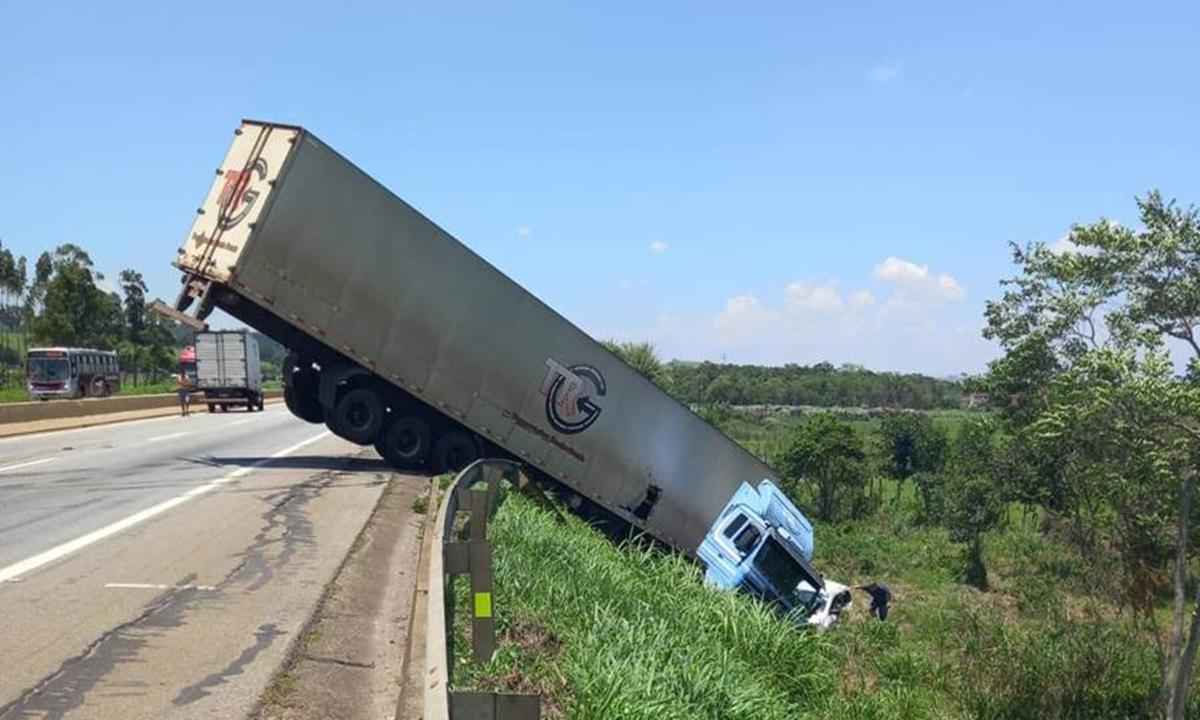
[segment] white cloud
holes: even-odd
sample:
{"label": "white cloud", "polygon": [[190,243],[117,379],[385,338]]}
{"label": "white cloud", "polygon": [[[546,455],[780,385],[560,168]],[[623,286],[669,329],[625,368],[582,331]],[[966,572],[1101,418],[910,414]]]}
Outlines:
{"label": "white cloud", "polygon": [[[712,319],[710,328],[716,331],[716,341],[723,346],[740,347],[754,344],[758,338],[771,334],[779,324],[779,314],[765,307],[753,294],[735,296],[726,301],[725,308]],[[705,336],[712,337],[711,332],[701,332]]]}
{"label": "white cloud", "polygon": [[978,308],[908,295],[906,300],[895,299],[906,292],[898,288],[882,298],[865,289],[839,294],[833,284],[798,281],[766,296],[748,292],[728,298],[715,314],[663,314],[640,329],[625,328],[627,336],[652,340],[666,358],[772,364],[857,363],[872,369],[922,372],[937,375],[982,370],[987,361],[997,356],[996,348],[981,336],[982,323]]}
{"label": "white cloud", "polygon": [[822,311],[833,310],[839,308],[843,305],[843,300],[839,291],[834,283],[819,285],[807,282],[793,282],[786,287],[785,294],[789,305],[794,308]]}
{"label": "white cloud", "polygon": [[799,278],[769,290],[755,288],[732,294],[708,311],[669,310],[648,316],[643,309],[629,314],[616,328],[608,328],[602,336],[653,341],[664,358],[767,364],[857,363],[872,369],[921,372],[937,375],[979,371],[998,354],[996,347],[982,337],[981,309],[963,300],[967,291],[952,274],[895,255],[865,269],[878,287],[848,287],[838,278]]}
{"label": "white cloud", "polygon": [[649,250],[655,254],[663,254],[669,249],[669,245],[665,242],[660,240],[655,240],[649,244]]}
{"label": "white cloud", "polygon": [[850,305],[854,307],[867,307],[875,304],[876,300],[873,294],[868,290],[863,289],[852,293],[849,299]]}
{"label": "white cloud", "polygon": [[531,227],[523,225],[517,228],[516,233],[521,237],[529,237],[531,233]]}
{"label": "white cloud", "polygon": [[880,84],[886,84],[898,79],[903,75],[903,66],[899,63],[880,63],[871,68],[868,72],[868,78],[873,82]]}
{"label": "white cloud", "polygon": [[890,255],[881,263],[876,265],[874,272],[875,277],[884,280],[914,283],[926,281],[929,273],[928,265],[923,266]]}
{"label": "white cloud", "polygon": [[964,299],[966,295],[965,289],[954,277],[947,273],[940,273],[935,276],[931,273],[928,265],[921,265],[894,256],[890,256],[874,267],[874,275],[877,279],[895,284],[900,294],[892,299],[896,302],[907,302],[928,298],[950,301],[958,301]]}
{"label": "white cloud", "polygon": [[945,273],[938,275],[938,287],[943,297],[952,300],[962,300],[965,296],[965,291],[955,278]]}

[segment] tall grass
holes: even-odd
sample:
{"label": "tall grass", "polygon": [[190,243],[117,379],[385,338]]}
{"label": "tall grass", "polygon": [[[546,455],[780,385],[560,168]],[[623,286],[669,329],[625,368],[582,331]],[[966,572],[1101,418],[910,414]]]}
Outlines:
{"label": "tall grass", "polygon": [[[464,661],[455,676],[460,685],[493,687],[532,682],[539,688],[565,687],[565,695],[553,700],[570,718],[681,720],[697,718],[793,719],[821,708],[835,687],[836,671],[831,650],[823,637],[791,628],[761,604],[740,595],[704,588],[697,568],[680,558],[637,547],[617,548],[574,517],[562,522],[518,495],[504,503],[488,531],[494,545],[497,615],[500,634],[513,640],[490,664],[480,667]],[[520,642],[522,636],[543,638],[532,645]]]}

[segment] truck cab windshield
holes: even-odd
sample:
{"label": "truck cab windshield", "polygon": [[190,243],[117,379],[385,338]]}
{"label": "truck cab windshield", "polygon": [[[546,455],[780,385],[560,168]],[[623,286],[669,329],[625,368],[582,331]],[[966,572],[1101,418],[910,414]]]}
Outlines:
{"label": "truck cab windshield", "polygon": [[67,379],[70,375],[68,362],[66,359],[33,357],[29,359],[29,376],[32,380],[43,381],[58,381]]}

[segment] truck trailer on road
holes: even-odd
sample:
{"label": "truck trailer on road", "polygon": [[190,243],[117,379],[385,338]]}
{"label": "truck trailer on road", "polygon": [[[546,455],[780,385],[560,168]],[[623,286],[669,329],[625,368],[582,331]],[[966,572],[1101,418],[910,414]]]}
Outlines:
{"label": "truck trailer on road", "polygon": [[257,339],[247,331],[232,330],[228,331],[202,331],[195,334],[194,354],[195,370],[195,388],[203,393],[209,412],[243,406],[249,411],[264,410],[265,401],[263,393],[260,354]]}
{"label": "truck trailer on road", "polygon": [[[485,455],[522,461],[536,477],[582,504],[605,512],[689,556],[712,563],[698,550],[714,532],[741,488],[778,484],[776,473],[302,127],[246,120],[242,122],[173,264],[184,272],[182,292],[169,314],[196,327],[217,306],[289,348],[283,369],[285,403],[294,414],[357,444],[372,445],[397,469],[453,470]],[[742,536],[722,560],[755,572],[709,572],[710,583],[747,590],[792,613],[831,606],[824,581],[811,565],[812,537],[807,521],[788,526],[749,502],[737,511],[752,517],[756,537]],[[780,492],[773,501],[789,505],[788,518],[804,517]],[[801,595],[802,586],[814,589],[819,599]]]}

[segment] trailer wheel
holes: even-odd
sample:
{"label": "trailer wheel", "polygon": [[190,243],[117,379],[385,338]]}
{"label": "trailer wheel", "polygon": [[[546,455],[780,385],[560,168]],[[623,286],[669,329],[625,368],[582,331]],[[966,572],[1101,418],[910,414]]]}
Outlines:
{"label": "trailer wheel", "polygon": [[350,441],[360,445],[368,445],[373,443],[381,430],[385,414],[384,406],[377,393],[369,388],[355,388],[346,393],[338,402],[327,424],[334,433]]}
{"label": "trailer wheel", "polygon": [[215,413],[216,409],[216,407],[214,403],[208,403],[207,405],[207,409],[210,414]]}
{"label": "trailer wheel", "polygon": [[306,395],[290,386],[284,386],[283,395],[286,407],[293,415],[309,423],[318,424],[325,422],[325,417],[323,409],[315,397],[311,395]]}
{"label": "trailer wheel", "polygon": [[406,416],[397,419],[385,428],[375,443],[376,450],[390,465],[401,470],[414,469],[425,465],[429,458],[431,442],[431,433],[428,423],[416,416]]}
{"label": "trailer wheel", "polygon": [[451,431],[442,435],[436,442],[433,453],[435,473],[458,472],[479,458],[479,450],[473,438],[467,433],[460,431]]}

